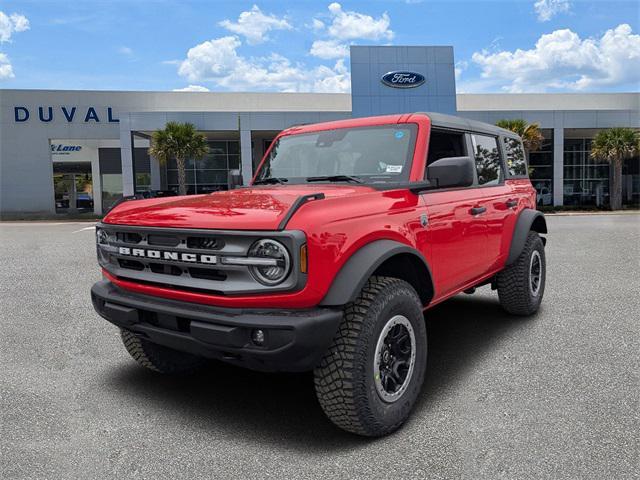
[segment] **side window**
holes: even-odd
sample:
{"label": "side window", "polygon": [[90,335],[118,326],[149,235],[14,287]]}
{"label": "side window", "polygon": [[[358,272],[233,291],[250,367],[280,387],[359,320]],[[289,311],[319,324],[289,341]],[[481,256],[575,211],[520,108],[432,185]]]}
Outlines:
{"label": "side window", "polygon": [[521,176],[527,174],[526,161],[523,147],[521,142],[513,138],[504,137],[504,144],[505,148],[507,169],[509,176]]}
{"label": "side window", "polygon": [[497,141],[497,138],[483,135],[473,134],[471,136],[473,147],[479,186],[486,185],[496,185],[502,182],[503,177],[500,154]]}
{"label": "side window", "polygon": [[429,165],[440,158],[466,156],[465,139],[463,133],[438,130],[432,130],[430,134],[427,163]]}

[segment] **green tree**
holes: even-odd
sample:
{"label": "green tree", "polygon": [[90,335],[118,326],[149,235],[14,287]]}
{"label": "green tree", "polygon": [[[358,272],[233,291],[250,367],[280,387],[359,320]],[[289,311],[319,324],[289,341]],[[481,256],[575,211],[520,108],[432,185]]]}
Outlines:
{"label": "green tree", "polygon": [[186,195],[186,175],[185,166],[188,159],[200,160],[207,154],[209,150],[206,138],[203,134],[197,132],[195,126],[189,123],[168,122],[164,129],[153,132],[151,140],[151,145],[148,151],[149,155],[155,157],[160,163],[165,164],[172,159],[176,160],[178,173],[179,195]]}
{"label": "green tree", "polygon": [[632,158],[640,154],[640,133],[629,128],[618,127],[600,131],[595,137],[591,144],[591,151],[590,155],[594,160],[609,163],[612,174],[612,186],[610,194],[610,206],[612,210],[620,209],[622,205],[622,172],[623,162],[627,159]]}
{"label": "green tree", "polygon": [[522,138],[524,148],[527,154],[540,148],[544,140],[538,123],[529,123],[522,119],[503,119],[496,122],[496,125],[502,128],[512,131]]}

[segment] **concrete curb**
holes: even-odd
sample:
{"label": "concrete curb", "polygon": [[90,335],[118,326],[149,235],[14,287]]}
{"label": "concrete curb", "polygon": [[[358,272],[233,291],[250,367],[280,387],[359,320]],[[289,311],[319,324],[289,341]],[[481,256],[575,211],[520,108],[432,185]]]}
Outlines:
{"label": "concrete curb", "polygon": [[545,216],[578,216],[601,215],[640,215],[640,210],[634,210],[632,211],[606,212],[552,212],[544,213]]}

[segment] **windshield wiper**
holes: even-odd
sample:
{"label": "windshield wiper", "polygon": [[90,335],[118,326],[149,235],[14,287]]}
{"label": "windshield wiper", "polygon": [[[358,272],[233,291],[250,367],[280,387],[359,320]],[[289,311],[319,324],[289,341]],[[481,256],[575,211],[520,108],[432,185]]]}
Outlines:
{"label": "windshield wiper", "polygon": [[332,175],[328,176],[317,176],[307,177],[306,180],[308,182],[333,181],[342,181],[356,183],[364,183],[361,179],[355,176],[345,175]]}
{"label": "windshield wiper", "polygon": [[264,184],[283,184],[288,181],[288,179],[283,177],[270,177],[268,178],[260,179],[253,182],[253,185]]}

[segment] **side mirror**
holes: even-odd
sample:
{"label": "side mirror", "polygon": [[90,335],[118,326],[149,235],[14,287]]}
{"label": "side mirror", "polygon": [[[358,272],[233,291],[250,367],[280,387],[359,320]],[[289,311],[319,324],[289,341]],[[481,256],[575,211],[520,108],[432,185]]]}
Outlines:
{"label": "side mirror", "polygon": [[239,169],[235,169],[234,170],[230,170],[228,173],[228,186],[229,190],[232,190],[237,188],[238,187],[243,185],[243,179]]}
{"label": "side mirror", "polygon": [[467,156],[463,157],[452,157],[442,158],[435,161],[426,168],[426,175],[433,188],[443,188],[466,187],[473,184],[475,176],[475,161],[470,157]]}

